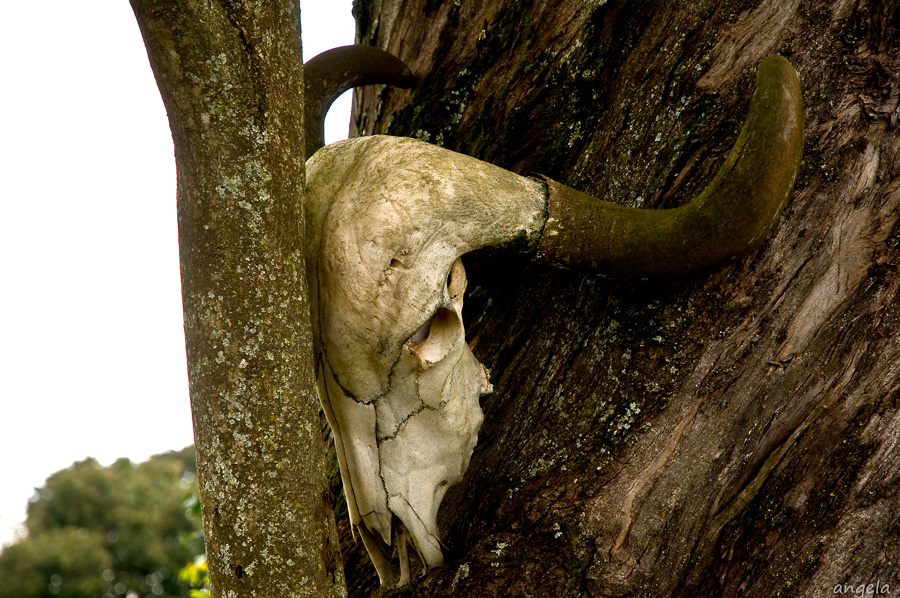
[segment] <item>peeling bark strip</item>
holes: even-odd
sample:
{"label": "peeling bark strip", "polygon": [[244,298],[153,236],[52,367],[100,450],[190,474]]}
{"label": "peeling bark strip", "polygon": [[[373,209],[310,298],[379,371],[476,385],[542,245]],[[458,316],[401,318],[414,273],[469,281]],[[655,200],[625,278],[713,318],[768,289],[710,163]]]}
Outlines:
{"label": "peeling bark strip", "polygon": [[176,152],[180,254],[189,378],[211,589],[214,597],[346,596],[333,515],[323,496],[327,495],[317,413],[303,253],[303,193],[304,145],[299,11],[297,1],[233,2],[189,0],[132,0],[132,4],[169,117]]}
{"label": "peeling bark strip", "polygon": [[[360,38],[400,57],[422,79],[414,90],[362,90],[353,101],[358,130],[419,137],[520,173],[538,172],[597,197],[617,198],[630,207],[676,208],[707,186],[733,146],[750,97],[753,65],[769,53],[784,53],[799,72],[805,103],[806,147],[795,193],[770,238],[749,259],[689,283],[636,287],[468,255],[467,340],[491,372],[495,391],[481,403],[486,417],[466,477],[445,497],[439,519],[448,564],[413,582],[409,596],[634,596],[809,597],[834,595],[835,588],[900,587],[900,225],[900,0],[627,0],[463,0],[370,0],[355,2]],[[352,588],[373,588],[367,561],[350,551],[346,567]]]}

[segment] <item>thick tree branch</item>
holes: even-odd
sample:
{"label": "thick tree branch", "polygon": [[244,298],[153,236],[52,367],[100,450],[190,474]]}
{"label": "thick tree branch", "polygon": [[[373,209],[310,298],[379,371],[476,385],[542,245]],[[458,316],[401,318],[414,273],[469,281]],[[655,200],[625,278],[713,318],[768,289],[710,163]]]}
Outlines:
{"label": "thick tree branch", "polygon": [[304,169],[302,74],[299,9],[296,1],[244,2],[177,0],[132,0],[132,4],[169,117],[175,148],[178,177],[178,212],[185,327],[192,406],[211,584],[213,596],[335,596],[343,593],[343,574],[325,479],[311,356],[306,283],[304,274],[302,197]]}

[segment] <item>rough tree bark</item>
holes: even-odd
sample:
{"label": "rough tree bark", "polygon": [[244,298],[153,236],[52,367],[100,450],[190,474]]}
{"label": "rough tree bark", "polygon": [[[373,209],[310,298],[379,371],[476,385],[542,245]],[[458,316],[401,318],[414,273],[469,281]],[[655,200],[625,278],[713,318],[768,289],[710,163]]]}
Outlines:
{"label": "rough tree bark", "polygon": [[294,0],[244,2],[185,0],[131,0],[169,117],[176,153],[179,235],[187,354],[204,527],[213,597],[346,596],[330,497],[327,489],[313,373],[303,243],[304,146],[299,4]]}
{"label": "rough tree bark", "polygon": [[[353,124],[362,135],[378,132],[422,138],[525,174],[536,171],[599,197],[643,207],[677,206],[707,184],[736,137],[748,105],[755,65],[770,52],[786,55],[799,71],[806,102],[806,156],[793,198],[771,237],[757,253],[710,275],[679,282],[628,284],[533,266],[503,255],[467,255],[470,283],[465,316],[474,354],[491,369],[495,392],[484,399],[485,422],[465,482],[447,495],[441,514],[449,563],[420,578],[405,594],[419,596],[824,596],[842,590],[900,591],[900,202],[900,0],[818,0],[356,0],[358,42],[377,45],[404,59],[421,81],[414,90],[375,89],[356,94]],[[351,593],[372,592],[371,567],[343,533]]]}

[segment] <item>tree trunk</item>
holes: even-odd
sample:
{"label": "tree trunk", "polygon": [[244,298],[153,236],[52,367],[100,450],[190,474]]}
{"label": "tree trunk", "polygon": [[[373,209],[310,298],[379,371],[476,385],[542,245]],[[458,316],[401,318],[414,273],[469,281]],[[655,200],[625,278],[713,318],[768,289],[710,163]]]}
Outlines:
{"label": "tree trunk", "polygon": [[205,536],[213,597],[340,596],[346,593],[324,467],[313,370],[303,247],[303,211],[304,144],[299,6],[295,0],[235,3],[188,0],[131,0],[168,114],[174,142],[178,177],[177,196],[187,357]]}
{"label": "tree trunk", "polygon": [[[491,371],[495,392],[482,400],[486,419],[465,480],[445,497],[441,514],[448,564],[424,575],[406,592],[415,596],[812,596],[900,589],[900,169],[900,0],[593,0],[463,0],[356,0],[358,42],[380,46],[405,60],[420,82],[414,90],[365,89],[354,100],[354,126],[361,135],[379,132],[418,137],[522,173],[540,173],[599,197],[637,207],[671,207],[687,201],[708,183],[733,143],[748,107],[756,64],[770,52],[786,55],[799,71],[806,107],[805,158],[793,197],[768,241],[755,253],[712,274],[678,282],[623,283],[530,265],[513,257],[485,252],[464,257],[470,280],[465,316],[473,352]],[[358,593],[371,591],[370,565],[348,544],[347,577]]]}

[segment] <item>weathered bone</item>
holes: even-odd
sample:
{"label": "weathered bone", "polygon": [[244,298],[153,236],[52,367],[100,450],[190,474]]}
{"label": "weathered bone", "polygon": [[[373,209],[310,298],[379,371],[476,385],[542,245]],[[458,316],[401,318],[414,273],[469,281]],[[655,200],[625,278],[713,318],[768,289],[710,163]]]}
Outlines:
{"label": "weathered bone", "polygon": [[395,527],[407,530],[424,563],[431,568],[443,562],[436,524],[437,510],[446,488],[460,479],[475,443],[482,417],[478,397],[490,390],[486,372],[466,345],[461,313],[466,278],[459,256],[481,247],[528,239],[533,245],[544,220],[544,185],[470,157],[407,138],[366,137],[336,143],[320,150],[307,162],[307,258],[319,395],[334,433],[351,523],[358,528],[385,586],[394,581],[388,557]]}
{"label": "weathered bone", "polygon": [[460,256],[485,246],[537,247],[537,257],[554,264],[620,276],[667,276],[704,270],[744,254],[760,244],[782,210],[794,184],[802,149],[802,102],[797,75],[785,59],[771,56],[761,63],[748,119],[723,167],[699,197],[679,208],[657,211],[633,209],[596,199],[549,180],[539,181],[520,176],[473,158],[411,139],[376,136],[343,141],[318,151],[307,163],[307,259],[319,393],[334,435],[351,522],[358,529],[385,586],[396,581],[390,562],[392,541],[397,538],[401,556],[400,584],[409,580],[405,539],[408,535],[428,568],[443,563],[436,524],[437,511],[447,487],[460,479],[468,463],[482,418],[477,397],[491,389],[486,372],[465,343],[461,311],[465,280]]}

